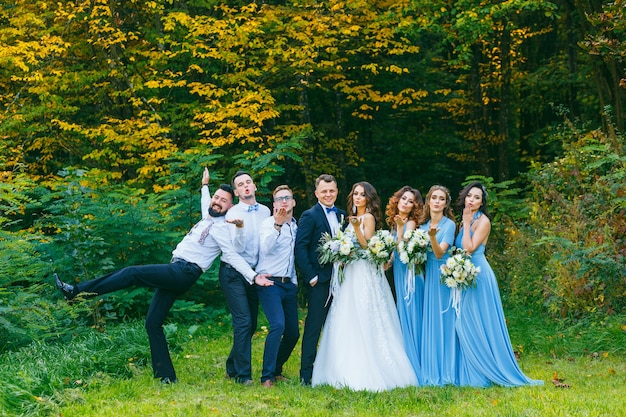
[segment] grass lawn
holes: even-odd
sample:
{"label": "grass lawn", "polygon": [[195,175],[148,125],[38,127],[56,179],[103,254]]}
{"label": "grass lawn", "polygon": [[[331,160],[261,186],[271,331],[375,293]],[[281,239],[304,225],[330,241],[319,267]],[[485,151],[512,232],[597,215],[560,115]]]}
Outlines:
{"label": "grass lawn", "polygon": [[[259,382],[264,335],[260,330],[255,337],[253,347],[253,368],[256,380],[254,386],[245,387],[226,380],[224,363],[230,348],[230,336],[213,337],[198,336],[184,342],[173,356],[180,383],[164,386],[153,379],[149,366],[141,366],[134,370],[132,378],[118,378],[99,373],[88,380],[68,381],[65,389],[42,401],[52,403],[46,408],[63,417],[108,416],[258,416],[509,416],[626,416],[626,357],[622,351],[618,353],[604,352],[557,357],[553,352],[523,354],[519,364],[529,377],[545,380],[545,385],[538,387],[506,388],[495,387],[484,389],[448,387],[412,387],[381,393],[354,392],[326,387],[301,387],[298,380],[299,345],[287,364],[285,373],[292,380],[278,384],[272,389],[263,388]],[[555,374],[568,386],[557,387],[552,381]]]}

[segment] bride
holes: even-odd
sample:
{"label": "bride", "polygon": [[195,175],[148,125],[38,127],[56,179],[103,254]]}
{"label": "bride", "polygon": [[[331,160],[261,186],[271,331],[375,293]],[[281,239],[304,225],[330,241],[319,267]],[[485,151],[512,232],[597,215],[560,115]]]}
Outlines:
{"label": "bride", "polygon": [[[399,320],[391,290],[384,274],[376,265],[365,259],[360,259],[346,265],[344,271],[344,279],[334,296],[321,338],[320,345],[314,366],[312,380],[312,386],[327,384],[339,388],[348,388],[354,390],[381,391],[418,384],[416,376],[405,351]],[[367,181],[354,184],[347,199],[348,207],[352,214],[348,228],[353,230],[361,248],[366,248],[368,242],[381,222],[380,200],[374,188]]]}

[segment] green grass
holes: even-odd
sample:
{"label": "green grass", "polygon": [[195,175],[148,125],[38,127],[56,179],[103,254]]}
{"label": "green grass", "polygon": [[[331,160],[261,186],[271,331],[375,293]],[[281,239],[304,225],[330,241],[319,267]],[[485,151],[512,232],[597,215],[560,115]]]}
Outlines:
{"label": "green grass", "polygon": [[[173,386],[162,386],[153,380],[148,369],[136,378],[124,380],[110,380],[94,389],[79,390],[71,388],[61,398],[64,405],[57,410],[64,416],[146,416],[150,415],[189,416],[219,415],[308,416],[517,416],[614,416],[625,409],[626,367],[624,356],[584,357],[547,360],[544,356],[528,355],[521,360],[521,366],[530,376],[546,380],[546,386],[540,387],[472,389],[451,387],[441,388],[406,388],[383,393],[354,392],[327,387],[311,389],[299,386],[297,378],[269,390],[257,385],[253,387],[243,387],[225,379],[223,363],[230,345],[228,337],[213,341],[199,340],[189,343],[176,359],[182,382]],[[571,388],[557,388],[550,382],[555,371]],[[289,363],[286,374],[296,377],[298,364],[297,355]],[[260,340],[256,341],[255,357],[260,357]],[[261,366],[257,360],[255,370]]]}
{"label": "green grass", "polygon": [[[0,394],[1,415],[113,416],[301,416],[626,416],[626,350],[623,318],[567,326],[516,312],[510,322],[511,336],[517,349],[523,351],[519,364],[530,377],[544,380],[546,385],[539,387],[503,388],[412,387],[381,393],[354,392],[326,387],[301,387],[298,382],[299,345],[287,365],[285,374],[293,379],[277,384],[274,389],[263,388],[259,383],[264,334],[262,329],[255,336],[253,343],[253,366],[257,385],[245,387],[226,380],[224,364],[231,345],[229,330],[225,327],[219,331],[204,325],[191,334],[181,326],[169,336],[180,383],[164,387],[152,377],[143,323],[127,323],[116,326],[105,333],[93,332],[66,345],[50,346],[36,344],[17,352],[0,356],[0,375],[5,383]],[[555,372],[570,388],[558,388],[551,381]]]}

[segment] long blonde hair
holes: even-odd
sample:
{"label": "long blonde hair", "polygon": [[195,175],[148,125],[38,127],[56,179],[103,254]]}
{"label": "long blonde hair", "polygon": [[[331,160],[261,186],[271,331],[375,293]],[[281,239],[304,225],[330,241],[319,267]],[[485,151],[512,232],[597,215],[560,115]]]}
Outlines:
{"label": "long blonde hair", "polygon": [[424,224],[431,219],[430,211],[429,202],[433,193],[438,190],[443,191],[446,196],[446,207],[444,208],[443,215],[455,221],[454,214],[451,205],[452,201],[449,189],[447,187],[440,185],[433,185],[429,190],[426,196],[424,206],[420,218],[418,222],[419,225]]}

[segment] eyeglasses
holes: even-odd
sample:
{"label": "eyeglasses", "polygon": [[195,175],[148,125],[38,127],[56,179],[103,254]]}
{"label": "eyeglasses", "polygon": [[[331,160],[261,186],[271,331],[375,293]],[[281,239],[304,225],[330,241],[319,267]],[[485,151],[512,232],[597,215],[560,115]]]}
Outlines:
{"label": "eyeglasses", "polygon": [[276,202],[285,202],[289,201],[293,199],[293,196],[287,195],[285,196],[275,197],[273,201]]}

